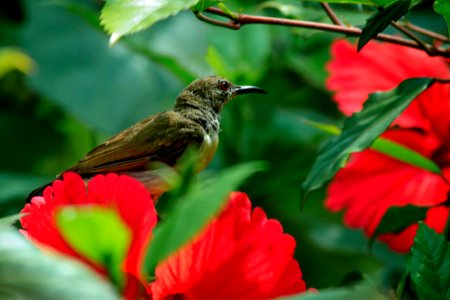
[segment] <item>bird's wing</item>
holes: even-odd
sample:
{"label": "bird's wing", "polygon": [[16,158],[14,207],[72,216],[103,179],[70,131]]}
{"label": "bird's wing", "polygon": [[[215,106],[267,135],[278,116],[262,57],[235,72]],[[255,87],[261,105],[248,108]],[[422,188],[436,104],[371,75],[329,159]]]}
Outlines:
{"label": "bird's wing", "polygon": [[169,111],[152,116],[123,131],[92,150],[73,167],[69,169],[82,175],[88,175],[96,173],[141,170],[147,169],[150,162],[162,162],[173,166],[177,160],[183,153],[189,145],[200,146],[203,141],[205,134],[204,128],[190,120],[181,117],[177,112]]}

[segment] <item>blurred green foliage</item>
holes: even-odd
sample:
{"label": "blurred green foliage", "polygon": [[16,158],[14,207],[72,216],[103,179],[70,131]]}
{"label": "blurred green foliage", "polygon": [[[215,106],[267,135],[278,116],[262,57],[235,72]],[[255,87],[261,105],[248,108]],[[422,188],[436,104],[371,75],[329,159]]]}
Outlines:
{"label": "blurred green foliage", "polygon": [[67,300],[88,299],[118,300],[119,298],[112,287],[102,278],[96,274],[92,273],[88,267],[72,260],[68,260],[60,256],[50,256],[43,253],[28,242],[20,233],[8,226],[0,226],[0,238],[2,242],[0,246],[1,265],[0,272],[0,299],[21,299],[52,300],[61,299],[62,293]]}
{"label": "blurred green foliage", "polygon": [[[297,241],[297,255],[308,286],[317,288],[337,286],[352,271],[359,270],[387,290],[399,281],[404,265],[403,256],[394,254],[383,245],[377,243],[369,252],[366,239],[361,232],[348,229],[341,225],[341,215],[328,213],[321,204],[326,192],[322,189],[312,195],[304,210],[300,211],[300,187],[327,135],[303,123],[304,118],[336,124],[341,117],[324,86],[329,45],[336,35],[314,31],[262,25],[249,26],[236,31],[215,27],[198,21],[191,12],[185,12],[157,23],[148,30],[123,38],[113,47],[108,46],[109,36],[101,29],[98,19],[103,2],[95,0],[15,0],[0,3],[0,50],[13,47],[25,55],[19,65],[32,60],[32,70],[13,67],[0,77],[0,135],[1,143],[0,168],[0,217],[16,213],[23,207],[25,197],[32,189],[49,180],[82,157],[90,149],[108,137],[149,115],[170,108],[178,92],[194,78],[214,74],[222,75],[239,84],[250,84],[262,87],[270,93],[266,96],[246,96],[229,103],[223,112],[219,150],[209,168],[213,172],[247,161],[262,160],[268,163],[268,170],[255,175],[239,189],[248,193],[254,205],[262,206],[270,217],[277,218]],[[292,4],[283,11],[276,3],[266,4],[255,1],[229,1],[227,5],[233,9],[277,16],[284,13],[326,20],[326,16],[317,3]],[[417,7],[417,23],[436,30],[446,30],[445,22],[432,14],[430,3]],[[360,7],[342,9],[337,4],[337,13],[344,20],[363,21]]]}

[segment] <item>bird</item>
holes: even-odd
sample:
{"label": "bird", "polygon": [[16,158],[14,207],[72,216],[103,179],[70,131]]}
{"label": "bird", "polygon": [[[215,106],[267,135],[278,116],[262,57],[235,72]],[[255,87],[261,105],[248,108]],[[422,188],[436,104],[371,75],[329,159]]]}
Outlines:
{"label": "bird", "polygon": [[[219,76],[208,76],[193,81],[177,96],[173,109],[152,115],[142,120],[107,140],[90,151],[74,165],[57,175],[56,179],[61,179],[63,174],[70,171],[77,173],[84,178],[86,183],[93,176],[112,172],[131,176],[142,182],[151,193],[155,201],[164,192],[169,188],[162,178],[153,169],[156,163],[161,163],[170,167],[175,168],[178,160],[188,148],[193,147],[198,150],[198,159],[196,171],[199,172],[207,166],[213,157],[218,147],[220,126],[220,114],[225,104],[237,96],[250,93],[268,93],[261,88],[254,86],[243,86],[237,85]],[[50,182],[30,192],[26,202],[30,202],[33,197],[41,194]]]}

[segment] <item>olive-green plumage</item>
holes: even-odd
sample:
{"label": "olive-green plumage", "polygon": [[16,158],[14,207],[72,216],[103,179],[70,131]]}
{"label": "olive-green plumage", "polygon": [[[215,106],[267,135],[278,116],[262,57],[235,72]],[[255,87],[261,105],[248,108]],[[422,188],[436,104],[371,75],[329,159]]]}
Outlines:
{"label": "olive-green plumage", "polygon": [[[212,158],[218,146],[218,135],[220,127],[220,113],[224,105],[230,100],[239,94],[252,93],[265,93],[262,89],[251,86],[237,86],[226,80],[215,76],[195,80],[177,96],[175,105],[172,110],[153,115],[126,129],[90,151],[72,167],[65,171],[75,171],[86,179],[100,173],[114,172],[127,174],[136,178],[145,184],[148,189],[155,193],[159,189],[164,190],[159,179],[155,177],[150,169],[150,165],[155,162],[162,162],[172,167],[189,146],[198,147],[200,152],[199,170],[204,168]],[[42,192],[46,185],[34,191],[27,197],[28,202],[34,196]]]}

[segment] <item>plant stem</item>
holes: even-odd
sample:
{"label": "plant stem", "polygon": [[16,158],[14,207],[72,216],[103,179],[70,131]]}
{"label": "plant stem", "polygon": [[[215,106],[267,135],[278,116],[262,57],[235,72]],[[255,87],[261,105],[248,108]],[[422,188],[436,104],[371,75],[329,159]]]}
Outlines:
{"label": "plant stem", "polygon": [[335,25],[339,25],[342,26],[344,25],[341,21],[337,16],[328,3],[320,3],[323,8],[331,20]]}
{"label": "plant stem", "polygon": [[404,25],[405,27],[418,33],[432,38],[446,43],[450,42],[450,40],[449,38],[445,36],[432,31],[426,29],[415,25],[409,22],[405,22]]}
{"label": "plant stem", "polygon": [[433,52],[435,48],[431,46],[431,47],[421,39],[413,33],[401,25],[394,21],[391,21],[391,25],[403,33],[411,39],[415,41],[419,46],[420,44],[421,49],[425,51],[428,55],[433,56]]}
{"label": "plant stem", "polygon": [[[236,30],[247,24],[263,24],[307,28],[330,32],[341,33],[350,36],[360,36],[362,32],[361,28],[353,27],[348,27],[344,25],[334,24],[329,24],[317,22],[298,20],[243,14],[236,14],[237,17],[232,17],[224,12],[220,9],[215,7],[209,7],[204,12],[227,18],[229,21],[221,21],[207,16],[202,12],[194,12],[197,18],[203,21],[211,24]],[[392,43],[422,50],[428,49],[427,52],[430,56],[438,56],[450,58],[450,50],[425,43],[416,42],[418,40],[407,39],[397,36],[385,34],[378,34],[375,39]]]}

